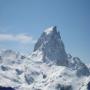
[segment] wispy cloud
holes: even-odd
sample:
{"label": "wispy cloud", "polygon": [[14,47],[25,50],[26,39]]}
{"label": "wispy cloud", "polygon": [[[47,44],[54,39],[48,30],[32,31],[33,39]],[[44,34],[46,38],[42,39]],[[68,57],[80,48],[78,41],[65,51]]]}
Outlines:
{"label": "wispy cloud", "polygon": [[10,34],[0,34],[0,41],[14,41],[22,43],[35,43],[36,39],[35,41],[32,36],[25,34],[20,34],[16,35]]}

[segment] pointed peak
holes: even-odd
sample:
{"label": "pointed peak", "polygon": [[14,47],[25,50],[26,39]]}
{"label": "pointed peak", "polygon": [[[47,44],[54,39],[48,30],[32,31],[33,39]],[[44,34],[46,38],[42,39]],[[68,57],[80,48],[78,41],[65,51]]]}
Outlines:
{"label": "pointed peak", "polygon": [[53,27],[48,28],[43,32],[35,45],[34,50],[35,51],[39,49],[39,48],[43,48],[47,47],[48,43],[49,44],[51,45],[51,41],[53,46],[54,45],[57,43],[61,44],[60,43],[62,42],[61,39],[60,33],[58,32],[56,26],[51,26]]}
{"label": "pointed peak", "polygon": [[[50,62],[54,63],[58,65],[65,65],[66,66],[68,62],[67,59],[67,55],[65,51],[64,45],[61,39],[60,34],[57,30],[56,26],[52,27],[51,27],[45,30],[43,34],[42,32],[42,34],[35,45],[34,49],[34,53],[35,52],[39,52],[37,51],[42,52],[42,61],[47,63]],[[39,53],[37,53],[37,56],[40,56]]]}
{"label": "pointed peak", "polygon": [[46,33],[47,35],[53,32],[57,32],[57,27],[56,26],[52,26],[48,28],[43,32]]}

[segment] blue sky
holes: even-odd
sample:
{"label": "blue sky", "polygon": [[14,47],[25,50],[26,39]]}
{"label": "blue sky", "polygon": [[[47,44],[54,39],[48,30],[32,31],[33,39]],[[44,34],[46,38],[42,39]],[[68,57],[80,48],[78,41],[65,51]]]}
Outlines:
{"label": "blue sky", "polygon": [[79,57],[86,63],[90,63],[90,0],[0,0],[0,48],[12,49],[16,51],[19,51],[25,53],[31,53],[31,52],[33,49],[34,44],[37,38],[39,38],[39,37],[43,31],[45,29],[51,26],[56,25],[61,34],[63,41],[65,45],[66,51],[70,53],[74,56],[78,56]]}

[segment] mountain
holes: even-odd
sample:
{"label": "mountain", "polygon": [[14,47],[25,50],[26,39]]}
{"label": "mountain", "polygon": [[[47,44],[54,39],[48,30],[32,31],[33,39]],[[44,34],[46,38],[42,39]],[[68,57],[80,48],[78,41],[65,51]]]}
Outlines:
{"label": "mountain", "polygon": [[88,69],[86,65],[77,57],[72,57],[72,56],[67,54],[65,50],[64,44],[61,38],[60,34],[57,30],[56,26],[53,26],[49,28],[44,31],[39,39],[35,45],[33,55],[32,53],[32,57],[34,55],[38,57],[40,57],[41,61],[47,63],[52,63],[60,66],[64,66],[72,68],[73,70],[77,70],[77,75],[79,76],[83,75],[87,75],[88,76],[90,74]]}
{"label": "mountain", "polygon": [[68,55],[69,67],[73,69],[73,70],[77,70],[77,76],[83,76],[81,75],[85,76],[89,76],[90,74],[89,68],[81,61],[79,57],[72,57],[69,53]]}
{"label": "mountain", "polygon": [[88,68],[78,57],[74,57],[70,54],[67,54],[66,50],[65,52],[65,47],[60,35],[59,31],[57,30],[56,26],[52,26],[44,31],[36,43],[33,51],[31,55],[27,56],[22,55],[19,53],[15,52],[11,50],[6,50],[0,51],[0,88],[7,90],[9,90],[5,88],[10,88],[10,87],[15,90],[90,90],[90,73]]}
{"label": "mountain", "polygon": [[45,30],[35,45],[34,50],[34,52],[38,52],[38,51],[42,53],[43,54],[42,58],[43,62],[51,62],[57,65],[61,65],[64,66],[62,65],[67,66],[68,64],[67,55],[64,48],[64,45],[61,39],[59,32],[58,32],[56,27],[50,27],[50,28]]}

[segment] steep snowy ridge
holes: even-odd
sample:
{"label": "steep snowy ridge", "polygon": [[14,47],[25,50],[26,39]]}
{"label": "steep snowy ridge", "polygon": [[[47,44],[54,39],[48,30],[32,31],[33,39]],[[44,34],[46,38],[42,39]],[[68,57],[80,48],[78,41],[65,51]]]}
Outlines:
{"label": "steep snowy ridge", "polygon": [[[43,56],[42,60],[44,61],[42,62],[48,62],[46,63],[51,62],[58,65],[67,66],[68,64],[67,55],[65,51],[64,45],[61,39],[59,32],[58,32],[56,27],[52,27],[44,31],[39,39],[35,45],[34,50],[34,52],[40,50],[38,51],[42,52]],[[38,53],[37,54],[38,56]]]}
{"label": "steep snowy ridge", "polygon": [[72,57],[69,53],[68,55],[68,59],[69,65],[68,66],[74,70],[77,70],[77,76],[83,76],[81,75],[89,76],[90,75],[89,68],[79,59],[81,58],[76,57]]}
{"label": "steep snowy ridge", "polygon": [[56,26],[52,26],[44,31],[40,37],[35,45],[34,50],[31,55],[27,56],[20,55],[20,53],[17,53],[11,50],[4,50],[0,51],[0,86],[3,87],[11,87],[15,89],[16,90],[90,90],[90,73],[88,67],[77,57],[73,57],[69,54],[66,53],[63,41],[62,40],[60,34],[57,30]]}

